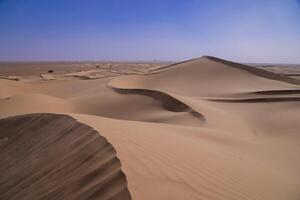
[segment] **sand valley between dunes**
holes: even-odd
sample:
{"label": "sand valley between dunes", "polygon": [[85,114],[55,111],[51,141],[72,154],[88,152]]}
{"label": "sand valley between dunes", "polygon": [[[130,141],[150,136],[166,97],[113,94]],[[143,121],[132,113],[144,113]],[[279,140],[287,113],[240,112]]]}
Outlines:
{"label": "sand valley between dunes", "polygon": [[39,68],[39,64],[27,64],[26,69],[13,64],[1,63],[0,71],[0,199],[98,199],[177,200],[201,199],[208,200],[300,200],[300,81],[293,72],[290,76],[273,71],[207,56],[175,64],[163,63],[133,63],[101,64],[93,63],[88,65],[80,64],[58,68],[55,64],[44,64]]}

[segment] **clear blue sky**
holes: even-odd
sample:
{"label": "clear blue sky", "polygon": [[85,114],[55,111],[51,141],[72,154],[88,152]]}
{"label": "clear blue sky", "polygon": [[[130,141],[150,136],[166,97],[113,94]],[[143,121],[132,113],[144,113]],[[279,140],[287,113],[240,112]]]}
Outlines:
{"label": "clear blue sky", "polygon": [[269,62],[300,63],[300,0],[0,0],[0,60],[151,60],[180,60],[207,55],[211,55],[237,61],[250,62]]}

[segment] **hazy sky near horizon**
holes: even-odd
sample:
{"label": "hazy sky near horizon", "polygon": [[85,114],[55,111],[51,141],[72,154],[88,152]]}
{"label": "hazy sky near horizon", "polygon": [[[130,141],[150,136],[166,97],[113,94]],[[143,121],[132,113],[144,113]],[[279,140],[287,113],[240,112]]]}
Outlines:
{"label": "hazy sky near horizon", "polygon": [[182,60],[207,55],[211,55],[240,62],[263,62],[300,63],[300,0],[125,0],[6,0],[0,0],[0,61],[28,60]]}

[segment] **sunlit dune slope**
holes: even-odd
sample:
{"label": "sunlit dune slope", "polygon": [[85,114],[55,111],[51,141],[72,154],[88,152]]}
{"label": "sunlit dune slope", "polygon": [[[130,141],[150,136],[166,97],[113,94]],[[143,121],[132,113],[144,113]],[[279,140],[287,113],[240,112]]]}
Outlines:
{"label": "sunlit dune slope", "polygon": [[[269,90],[295,88],[293,84],[278,80],[268,78],[253,73],[238,66],[233,67],[230,65],[226,65],[226,62],[221,62],[218,60],[212,59],[209,57],[201,57],[201,58],[181,63],[159,70],[159,73],[147,76],[140,76],[134,75],[129,79],[125,77],[116,78],[110,82],[111,86],[119,88],[128,89],[142,88],[155,90],[159,90],[180,95],[208,97],[216,97],[232,95],[238,93],[253,92],[259,90]],[[259,70],[252,67],[248,67],[254,71]]]}

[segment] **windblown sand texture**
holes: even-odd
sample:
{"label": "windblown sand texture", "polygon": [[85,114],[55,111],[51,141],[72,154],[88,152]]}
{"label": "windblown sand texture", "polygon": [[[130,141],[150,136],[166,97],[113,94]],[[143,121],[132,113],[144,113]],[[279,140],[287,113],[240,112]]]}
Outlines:
{"label": "windblown sand texture", "polygon": [[0,151],[1,164],[0,167],[0,199],[5,200],[17,200],[22,199],[26,200],[39,199],[70,199],[74,200],[95,199],[131,199],[129,193],[125,176],[121,170],[121,166],[114,149],[98,132],[87,126],[79,123],[75,120],[68,116],[52,114],[29,114],[20,116],[3,119],[0,120],[0,138],[1,136]]}
{"label": "windblown sand texture", "polygon": [[[102,68],[79,71],[67,71],[40,77],[41,72],[23,75],[16,74],[21,77],[19,81],[0,79],[0,117],[11,122],[17,119],[7,117],[32,113],[57,113],[71,116],[79,122],[88,125],[100,133],[115,148],[128,184],[128,189],[133,199],[152,200],[178,199],[239,200],[300,200],[300,81],[283,74],[207,56],[171,65],[148,66],[147,70],[140,71],[128,64],[114,69]],[[18,131],[24,130],[27,126],[15,125]],[[19,150],[19,145],[13,144],[9,148]],[[23,140],[32,133],[25,131]],[[118,187],[112,185],[109,190],[116,191]],[[71,177],[79,179],[83,172]],[[1,143],[11,141],[1,137]],[[82,144],[78,138],[78,146]],[[7,180],[1,177],[0,181]]]}

